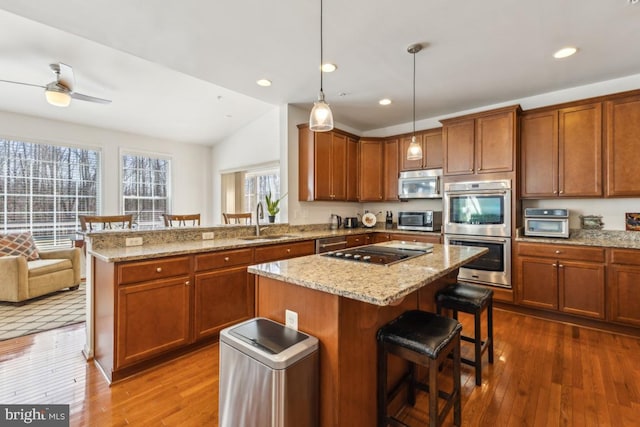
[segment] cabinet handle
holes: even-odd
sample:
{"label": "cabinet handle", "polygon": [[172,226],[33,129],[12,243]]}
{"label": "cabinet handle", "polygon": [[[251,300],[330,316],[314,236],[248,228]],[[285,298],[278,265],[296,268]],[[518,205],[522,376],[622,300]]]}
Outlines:
{"label": "cabinet handle", "polygon": [[161,273],[162,272],[162,268],[161,267],[157,267],[156,270],[157,273]]}
{"label": "cabinet handle", "polygon": [[230,259],[227,255],[224,259],[225,262],[228,262]]}
{"label": "cabinet handle", "polygon": [[191,285],[190,284],[190,281],[186,281],[185,284],[187,286]]}

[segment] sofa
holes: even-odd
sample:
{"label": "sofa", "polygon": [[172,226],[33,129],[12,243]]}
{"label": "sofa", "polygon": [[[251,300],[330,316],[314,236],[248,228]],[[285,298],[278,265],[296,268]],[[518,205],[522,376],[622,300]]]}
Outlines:
{"label": "sofa", "polygon": [[79,248],[61,249],[37,252],[36,256],[14,255],[0,255],[0,301],[22,303],[30,299],[66,288],[77,289],[81,281],[81,252]]}

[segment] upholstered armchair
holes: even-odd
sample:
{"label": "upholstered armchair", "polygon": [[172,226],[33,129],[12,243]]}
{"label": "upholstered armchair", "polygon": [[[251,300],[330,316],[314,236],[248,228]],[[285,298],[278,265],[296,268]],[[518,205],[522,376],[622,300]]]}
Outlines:
{"label": "upholstered armchair", "polygon": [[65,288],[77,289],[81,281],[81,252],[79,248],[71,248],[39,252],[39,259],[27,261],[27,257],[20,255],[9,255],[0,257],[0,300],[18,303]]}

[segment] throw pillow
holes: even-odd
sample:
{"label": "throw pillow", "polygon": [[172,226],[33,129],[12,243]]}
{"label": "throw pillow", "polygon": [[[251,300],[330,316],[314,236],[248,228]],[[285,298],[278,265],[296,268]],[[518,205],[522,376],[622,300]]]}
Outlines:
{"label": "throw pillow", "polygon": [[0,256],[24,256],[29,261],[38,260],[39,256],[37,248],[30,232],[25,232],[23,233],[1,234],[0,237]]}

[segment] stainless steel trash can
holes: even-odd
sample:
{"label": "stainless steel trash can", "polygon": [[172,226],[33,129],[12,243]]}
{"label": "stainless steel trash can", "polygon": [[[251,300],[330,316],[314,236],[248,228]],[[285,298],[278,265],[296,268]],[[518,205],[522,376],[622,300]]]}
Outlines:
{"label": "stainless steel trash can", "polygon": [[318,339],[265,318],[255,318],[224,329],[220,334],[219,393],[219,427],[261,426],[269,427],[318,426],[318,395],[319,391],[318,362]]}

